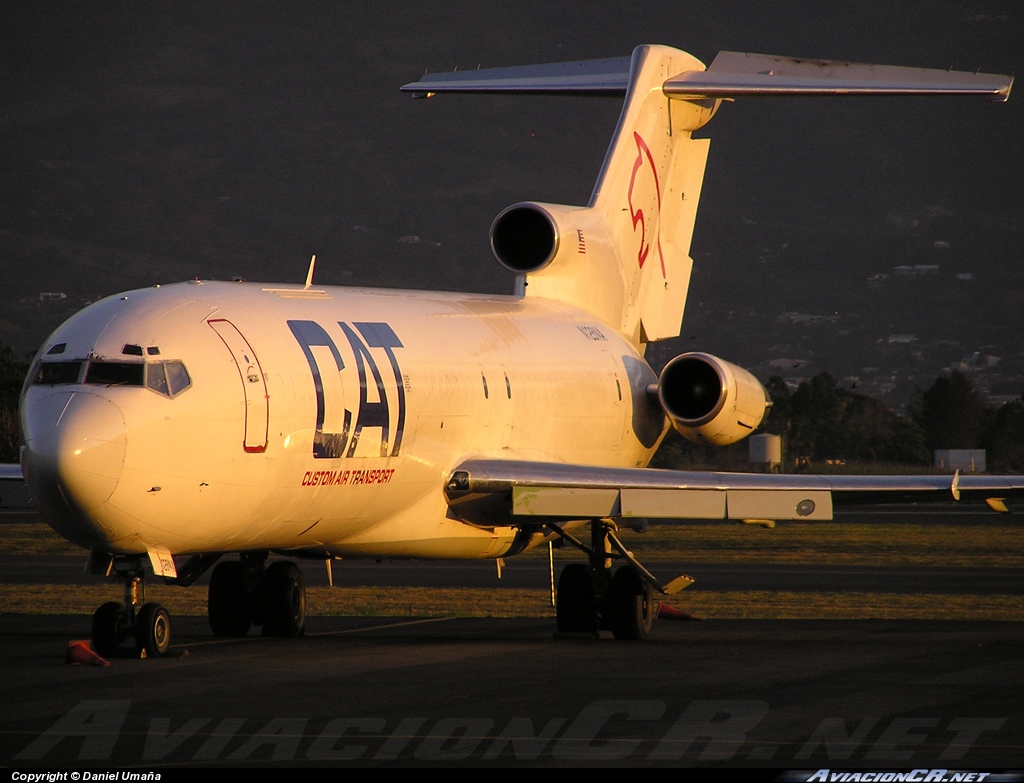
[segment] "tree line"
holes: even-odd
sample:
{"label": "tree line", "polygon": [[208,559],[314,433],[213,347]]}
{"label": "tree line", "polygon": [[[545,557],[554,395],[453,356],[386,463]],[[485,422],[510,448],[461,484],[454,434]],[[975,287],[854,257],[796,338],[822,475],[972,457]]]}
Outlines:
{"label": "tree line", "polygon": [[898,416],[877,400],[840,387],[830,375],[823,373],[802,384],[791,394],[779,378],[770,379],[769,388],[775,402],[765,430],[787,438],[791,453],[805,456],[815,461],[832,460],[875,463],[929,464],[936,449],[986,449],[989,471],[1024,472],[1024,402],[1021,398],[997,407],[988,407],[966,374],[954,371],[940,376],[927,388],[919,391],[905,416]]}
{"label": "tree line", "polygon": [[[918,391],[905,416],[899,416],[879,400],[841,387],[829,373],[821,373],[793,390],[778,376],[771,377],[765,385],[774,404],[760,431],[783,436],[784,469],[792,469],[802,463],[891,464],[926,467],[932,464],[935,449],[985,449],[989,472],[1024,472],[1024,398],[997,407],[987,406],[967,375],[955,371],[939,376],[928,388]],[[674,433],[669,435],[655,459],[658,467],[703,465],[720,469],[744,469],[748,463],[746,440],[722,450],[692,445]]]}
{"label": "tree line", "polygon": [[27,362],[20,361],[11,347],[0,344],[0,463],[9,463],[18,462],[20,439],[17,411],[18,401],[22,385],[28,370]]}

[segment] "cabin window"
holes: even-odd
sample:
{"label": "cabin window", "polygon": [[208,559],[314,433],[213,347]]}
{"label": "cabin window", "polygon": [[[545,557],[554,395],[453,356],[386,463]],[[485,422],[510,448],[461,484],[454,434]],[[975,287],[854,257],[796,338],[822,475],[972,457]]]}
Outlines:
{"label": "cabin window", "polygon": [[82,361],[68,361],[64,362],[43,362],[39,364],[36,374],[33,380],[33,384],[44,385],[60,385],[77,383],[79,378],[82,365]]}

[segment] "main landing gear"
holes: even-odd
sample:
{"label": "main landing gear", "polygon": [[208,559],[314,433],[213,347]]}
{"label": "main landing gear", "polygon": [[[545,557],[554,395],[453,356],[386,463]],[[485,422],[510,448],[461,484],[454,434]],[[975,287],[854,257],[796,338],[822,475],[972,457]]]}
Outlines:
{"label": "main landing gear", "polygon": [[304,579],[299,568],[291,561],[276,561],[264,569],[265,554],[243,553],[240,561],[224,561],[217,564],[211,576],[208,598],[209,621],[215,635],[227,637],[244,637],[252,625],[262,626],[263,636],[290,637],[304,634],[306,607]]}
{"label": "main landing gear", "polygon": [[167,610],[159,603],[145,602],[144,589],[144,575],[140,558],[136,557],[106,557],[106,575],[121,579],[124,583],[124,603],[108,602],[99,607],[92,617],[92,637],[93,647],[99,655],[107,657],[114,655],[130,636],[134,636],[135,646],[140,655],[159,657],[167,652],[170,645],[170,619]]}
{"label": "main landing gear", "polygon": [[[588,554],[588,564],[574,563],[565,566],[559,578],[556,602],[557,632],[595,634],[599,631],[611,631],[616,639],[641,640],[648,638],[659,607],[654,595],[655,590],[664,595],[671,595],[694,582],[689,576],[679,576],[663,586],[626,549],[615,534],[614,524],[610,520],[596,519],[590,522],[591,542],[588,546],[557,526],[552,524],[549,528],[563,539]],[[628,561],[612,572],[612,559],[623,559]]]}

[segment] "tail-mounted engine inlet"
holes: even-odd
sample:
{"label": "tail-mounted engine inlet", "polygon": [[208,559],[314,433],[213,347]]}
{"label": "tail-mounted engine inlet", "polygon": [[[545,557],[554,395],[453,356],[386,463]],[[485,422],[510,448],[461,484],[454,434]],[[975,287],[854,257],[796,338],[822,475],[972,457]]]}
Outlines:
{"label": "tail-mounted engine inlet", "polygon": [[526,274],[541,270],[553,260],[558,250],[559,238],[557,223],[548,211],[534,203],[520,203],[509,207],[502,211],[493,222],[490,234],[492,250],[498,261],[506,268],[516,274]]}

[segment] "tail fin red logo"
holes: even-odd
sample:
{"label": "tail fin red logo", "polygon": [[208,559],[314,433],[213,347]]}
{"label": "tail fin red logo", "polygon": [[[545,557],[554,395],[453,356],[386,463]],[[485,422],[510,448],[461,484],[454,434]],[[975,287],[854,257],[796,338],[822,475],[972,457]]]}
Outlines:
{"label": "tail fin red logo", "polygon": [[659,227],[661,204],[660,185],[653,157],[644,139],[634,130],[634,139],[637,146],[637,156],[634,163],[627,196],[634,233],[639,229],[639,245],[637,253],[638,266],[642,269],[650,252],[652,243],[656,247],[661,267],[662,277],[666,276],[664,261],[660,244]]}

